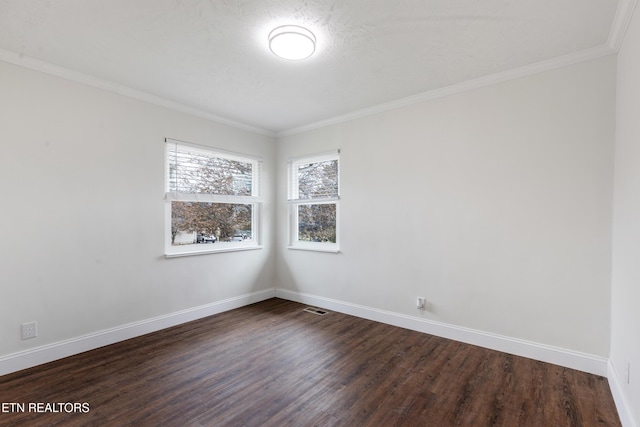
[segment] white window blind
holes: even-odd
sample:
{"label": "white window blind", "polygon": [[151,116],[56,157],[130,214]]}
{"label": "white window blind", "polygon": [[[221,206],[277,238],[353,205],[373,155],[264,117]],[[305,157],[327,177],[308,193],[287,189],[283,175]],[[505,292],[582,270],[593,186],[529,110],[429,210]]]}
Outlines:
{"label": "white window blind", "polygon": [[260,160],[235,154],[196,146],[167,139],[167,158],[166,197],[171,200],[213,201],[246,203],[259,201],[259,178]]}
{"label": "white window blind", "polygon": [[295,201],[304,200],[308,202],[313,200],[318,201],[339,200],[339,152],[305,158],[294,159],[290,160],[289,174],[289,201]]}

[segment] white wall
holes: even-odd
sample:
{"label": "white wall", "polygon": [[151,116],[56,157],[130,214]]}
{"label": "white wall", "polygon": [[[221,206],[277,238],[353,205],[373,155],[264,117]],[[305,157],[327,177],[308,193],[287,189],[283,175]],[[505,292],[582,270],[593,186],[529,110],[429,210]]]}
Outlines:
{"label": "white wall", "polygon": [[[618,57],[617,90],[617,110],[613,233],[612,329],[611,334],[611,352],[610,357],[616,377],[609,379],[617,382],[636,425],[640,425],[640,55],[640,12],[636,10]],[[631,362],[630,377],[628,383],[627,368]]]}
{"label": "white wall", "polygon": [[[275,139],[247,132],[13,65],[0,62],[0,116],[2,135],[0,166],[2,193],[0,252],[0,357],[32,348],[270,288],[274,285],[273,227],[275,223],[273,199]],[[164,258],[164,141],[167,137],[264,157],[265,205],[264,249],[169,259]],[[20,341],[19,324],[32,320],[38,321],[39,337],[30,340]]]}
{"label": "white wall", "polygon": [[[0,221],[5,226],[0,241],[0,272],[3,296],[0,300],[0,359],[6,355],[274,287],[320,296],[605,357],[609,355],[613,145],[615,118],[615,56],[600,59],[279,139],[250,133],[9,64],[0,63],[0,117],[3,136],[0,176],[5,196]],[[265,221],[263,250],[168,259],[163,258],[164,137],[169,137],[265,157]],[[287,251],[286,162],[287,158],[342,148],[341,254]],[[19,323],[38,320],[39,338],[20,341]],[[414,309],[416,295],[428,298],[428,311],[421,313]]]}
{"label": "white wall", "polygon": [[[279,139],[278,144],[278,244],[277,275],[279,288],[429,319],[607,358],[610,326],[611,214],[615,112],[615,56],[604,58]],[[341,148],[342,187],[341,216],[342,254],[329,254],[286,250],[286,162],[289,157],[326,151]],[[415,309],[415,296],[426,296],[430,307],[423,315]]]}

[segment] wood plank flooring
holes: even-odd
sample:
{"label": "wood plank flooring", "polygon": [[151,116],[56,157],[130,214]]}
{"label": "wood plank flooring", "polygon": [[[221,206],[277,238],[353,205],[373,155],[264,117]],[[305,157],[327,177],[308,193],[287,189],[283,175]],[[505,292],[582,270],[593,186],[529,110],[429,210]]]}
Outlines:
{"label": "wood plank flooring", "polygon": [[[0,377],[0,426],[384,426],[530,426],[534,427],[589,426],[620,426],[606,378],[333,312],[320,316],[303,311],[304,305],[278,299],[273,299],[126,341],[16,373]],[[85,406],[60,405],[56,403],[89,404]]]}

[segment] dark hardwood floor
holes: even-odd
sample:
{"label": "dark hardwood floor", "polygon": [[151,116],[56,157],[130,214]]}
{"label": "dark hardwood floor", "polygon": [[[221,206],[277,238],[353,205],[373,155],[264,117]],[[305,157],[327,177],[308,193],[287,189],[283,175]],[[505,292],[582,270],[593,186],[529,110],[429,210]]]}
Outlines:
{"label": "dark hardwood floor", "polygon": [[16,373],[0,377],[0,426],[438,426],[620,426],[606,378],[333,312],[321,316],[305,312],[303,305],[278,299],[270,300],[126,341]]}

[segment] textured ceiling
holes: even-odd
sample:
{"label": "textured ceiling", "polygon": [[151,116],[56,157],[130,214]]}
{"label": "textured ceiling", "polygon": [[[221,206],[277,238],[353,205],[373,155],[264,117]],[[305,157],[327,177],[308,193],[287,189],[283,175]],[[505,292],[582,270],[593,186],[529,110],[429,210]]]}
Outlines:
{"label": "textured ceiling", "polygon": [[[618,5],[616,0],[237,0],[0,0],[0,49],[97,78],[181,104],[192,109],[271,132],[281,132],[452,85],[607,45]],[[292,62],[276,58],[267,47],[267,35],[272,28],[285,24],[304,25],[315,33],[318,40],[316,55],[306,61]]]}

